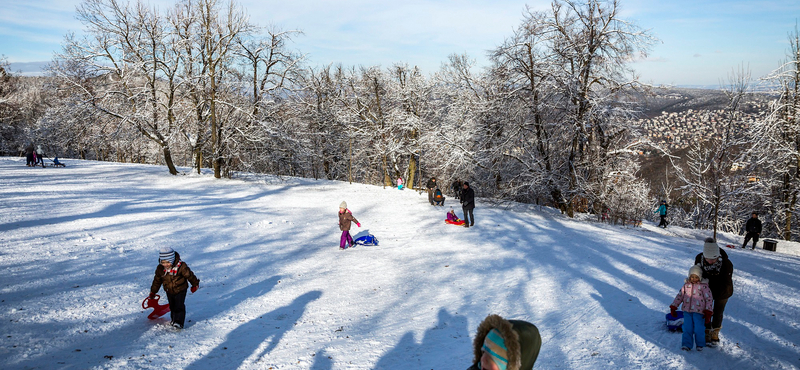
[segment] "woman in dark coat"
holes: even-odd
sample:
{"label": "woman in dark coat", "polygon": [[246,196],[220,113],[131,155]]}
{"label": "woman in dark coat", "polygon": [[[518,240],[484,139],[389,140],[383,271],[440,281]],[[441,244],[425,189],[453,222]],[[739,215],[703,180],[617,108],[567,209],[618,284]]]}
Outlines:
{"label": "woman in dark coat", "polygon": [[474,196],[474,190],[470,187],[468,182],[463,182],[463,190],[461,194],[461,200],[462,208],[464,215],[464,226],[467,227],[474,226],[474,218],[473,211],[475,207]]}
{"label": "woman in dark coat", "polygon": [[712,294],[714,302],[713,307],[713,317],[711,323],[706,324],[706,337],[708,345],[713,347],[719,344],[719,333],[722,326],[724,316],[724,312],[728,299],[733,295],[733,285],[732,280],[733,266],[728,257],[727,253],[719,247],[713,238],[705,239],[703,252],[697,255],[695,259],[695,264],[700,266],[703,271],[702,279],[708,279],[708,284]]}

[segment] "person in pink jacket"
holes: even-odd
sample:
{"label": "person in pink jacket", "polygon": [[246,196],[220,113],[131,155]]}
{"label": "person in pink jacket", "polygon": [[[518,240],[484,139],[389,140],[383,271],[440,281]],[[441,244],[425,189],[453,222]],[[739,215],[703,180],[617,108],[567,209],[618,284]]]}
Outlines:
{"label": "person in pink jacket", "polygon": [[681,289],[670,307],[671,313],[674,317],[679,306],[682,305],[684,316],[682,343],[681,349],[687,351],[691,350],[694,341],[697,351],[702,351],[705,346],[705,323],[710,322],[712,316],[713,298],[706,279],[701,280],[702,270],[700,266],[694,264],[689,271],[689,275]]}

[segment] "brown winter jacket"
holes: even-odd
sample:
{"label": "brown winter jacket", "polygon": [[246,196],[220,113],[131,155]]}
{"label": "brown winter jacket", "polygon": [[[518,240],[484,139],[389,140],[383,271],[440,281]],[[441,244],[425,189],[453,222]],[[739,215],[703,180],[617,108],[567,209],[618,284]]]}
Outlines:
{"label": "brown winter jacket", "polygon": [[538,328],[534,325],[528,322],[519,320],[506,320],[498,315],[488,315],[478,327],[476,336],[473,342],[474,357],[473,364],[468,370],[477,370],[482,354],[482,348],[485,338],[493,328],[497,329],[504,340],[508,355],[508,361],[507,370],[531,370],[539,354],[542,342]]}
{"label": "brown winter jacket", "polygon": [[349,231],[351,227],[351,222],[359,223],[357,219],[356,220],[350,211],[346,209],[345,212],[341,213],[341,212],[338,214],[339,218],[339,226],[341,231]]}
{"label": "brown winter jacket", "polygon": [[[175,275],[167,275],[164,266],[159,264],[155,271],[155,275],[151,287],[151,294],[156,294],[163,284],[164,289],[168,294],[173,295],[187,290],[190,282],[192,286],[198,286],[200,282],[193,273],[186,263],[182,263]],[[176,252],[176,256],[175,265],[180,261],[180,255]]]}

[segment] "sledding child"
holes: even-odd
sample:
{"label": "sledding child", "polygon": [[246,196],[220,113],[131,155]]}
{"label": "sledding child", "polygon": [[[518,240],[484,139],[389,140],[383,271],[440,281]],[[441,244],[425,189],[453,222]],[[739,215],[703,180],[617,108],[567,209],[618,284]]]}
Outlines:
{"label": "sledding child", "polygon": [[186,292],[191,282],[191,292],[195,293],[200,286],[200,282],[193,273],[187,264],[180,260],[179,254],[169,247],[160,248],[159,259],[159,265],[156,269],[154,278],[151,287],[149,298],[152,300],[162,285],[167,296],[170,310],[171,321],[170,325],[181,330],[184,326],[186,310],[185,305]]}
{"label": "sledding child", "polygon": [[403,188],[403,181],[402,177],[398,177],[397,182],[397,188],[400,190],[404,189]]}
{"label": "sledding child", "polygon": [[702,272],[702,268],[696,264],[689,269],[689,275],[681,289],[670,307],[671,315],[675,318],[678,307],[682,304],[682,308],[684,315],[684,322],[682,328],[683,332],[681,349],[687,351],[691,350],[693,343],[693,338],[697,351],[702,351],[706,344],[705,337],[705,323],[711,322],[713,303],[712,294],[708,286],[708,279],[701,280]]}
{"label": "sledding child", "polygon": [[347,208],[347,204],[344,200],[339,207],[339,211],[338,215],[339,219],[339,227],[342,232],[340,240],[340,250],[343,250],[349,247],[353,247],[355,245],[352,237],[349,232],[351,226],[351,222],[354,222],[360,228],[360,224],[358,221]]}
{"label": "sledding child", "polygon": [[451,208],[449,212],[447,214],[447,220],[448,220],[455,223],[456,222],[460,221],[460,220],[457,216],[453,208]]}

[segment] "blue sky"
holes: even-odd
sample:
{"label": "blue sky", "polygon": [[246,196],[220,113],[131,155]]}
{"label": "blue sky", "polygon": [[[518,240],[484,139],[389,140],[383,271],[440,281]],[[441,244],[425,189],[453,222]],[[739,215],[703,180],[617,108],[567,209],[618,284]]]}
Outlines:
{"label": "blue sky", "polygon": [[[238,2],[246,9],[252,21],[261,25],[273,25],[285,30],[301,30],[305,33],[295,39],[294,47],[307,55],[311,65],[334,63],[389,66],[398,61],[421,67],[425,73],[436,72],[450,53],[467,53],[481,65],[487,65],[486,51],[499,45],[520,22],[526,4],[534,8],[548,7],[549,1],[510,1],[439,0],[381,1],[355,0],[331,1],[312,0],[276,1],[243,0]],[[644,0],[621,0],[623,18],[634,22],[658,38],[648,57],[633,64],[644,82],[681,85],[719,85],[733,68],[748,65],[754,77],[763,76],[779,66],[784,59],[788,45],[787,34],[794,30],[800,15],[800,0],[751,1],[683,0],[666,1]],[[53,51],[59,50],[64,35],[69,31],[80,32],[82,26],[74,17],[74,10],[81,0],[0,0],[0,52],[11,62],[50,61]],[[165,9],[173,1],[149,0],[151,4]]]}

